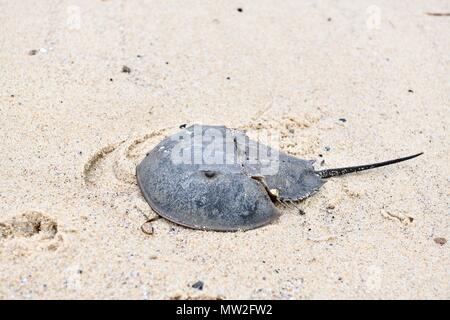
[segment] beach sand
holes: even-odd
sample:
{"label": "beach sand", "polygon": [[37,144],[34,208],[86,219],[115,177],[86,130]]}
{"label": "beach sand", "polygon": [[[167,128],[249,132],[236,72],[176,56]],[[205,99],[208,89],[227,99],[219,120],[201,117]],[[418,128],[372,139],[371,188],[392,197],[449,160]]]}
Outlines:
{"label": "beach sand", "polygon": [[[449,1],[167,1],[4,1],[0,1],[0,136],[0,299],[111,298],[140,299],[317,299],[364,298],[389,299],[450,298],[450,254],[448,240],[450,236],[450,17],[426,14],[450,12]],[[315,167],[321,169],[386,160],[423,151],[425,155],[410,161],[379,169],[330,179],[316,195],[298,204],[307,213],[301,216],[296,209],[281,209],[281,217],[272,224],[251,231],[228,233],[191,230],[160,219],[153,222],[153,235],[144,234],[140,228],[146,219],[155,215],[140,194],[134,178],[135,165],[166,135],[178,131],[181,124],[220,124],[248,131],[251,136],[279,134],[281,150],[303,158],[317,160]],[[196,281],[204,282],[203,291],[191,287]]]}

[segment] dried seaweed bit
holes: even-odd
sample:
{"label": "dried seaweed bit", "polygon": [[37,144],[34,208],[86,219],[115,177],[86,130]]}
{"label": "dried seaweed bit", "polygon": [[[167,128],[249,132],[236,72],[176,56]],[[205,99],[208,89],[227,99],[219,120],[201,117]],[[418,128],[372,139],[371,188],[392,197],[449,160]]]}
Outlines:
{"label": "dried seaweed bit", "polygon": [[32,56],[37,54],[38,52],[38,50],[34,49],[31,50],[27,53]]}
{"label": "dried seaweed bit", "polygon": [[450,16],[450,13],[446,13],[430,12],[426,12],[426,14],[430,16],[445,17]]}
{"label": "dried seaweed bit", "polygon": [[447,239],[446,239],[442,237],[436,237],[435,239],[434,237],[434,242],[437,244],[441,245],[441,246],[447,243]]}
{"label": "dried seaweed bit", "polygon": [[414,218],[409,216],[406,216],[405,214],[398,212],[391,212],[384,210],[382,210],[381,213],[384,218],[391,219],[391,220],[395,219],[404,224],[407,225],[414,222]]}
{"label": "dried seaweed bit", "polygon": [[238,8],[237,9],[238,12],[243,12],[243,8],[240,7]]}
{"label": "dried seaweed bit", "polygon": [[339,122],[340,121],[344,123],[347,122],[346,118],[339,118]]}
{"label": "dried seaweed bit", "polygon": [[154,233],[154,228],[151,223],[159,219],[161,217],[157,216],[155,217],[151,218],[145,221],[141,226],[141,231],[145,234],[149,235],[153,235]]}
{"label": "dried seaweed bit", "polygon": [[154,231],[154,229],[150,222],[148,220],[141,225],[141,231],[145,234],[149,235],[153,235]]}
{"label": "dried seaweed bit", "polygon": [[187,124],[182,124],[178,127],[181,129],[182,129],[186,128]]}
{"label": "dried seaweed bit", "polygon": [[203,290],[204,282],[202,281],[199,281],[195,282],[192,286],[192,288],[200,290]]}

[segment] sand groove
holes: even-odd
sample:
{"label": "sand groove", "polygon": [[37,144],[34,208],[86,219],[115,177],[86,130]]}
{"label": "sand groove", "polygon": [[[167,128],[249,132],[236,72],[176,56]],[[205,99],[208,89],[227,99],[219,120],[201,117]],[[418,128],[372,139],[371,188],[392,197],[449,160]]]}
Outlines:
{"label": "sand groove", "polygon": [[156,215],[144,200],[137,185],[135,174],[137,164],[144,158],[146,154],[164,138],[167,132],[167,129],[163,129],[139,136],[134,136],[120,142],[103,147],[92,156],[86,163],[84,167],[83,174],[85,188],[89,192],[88,197],[103,206],[108,205],[116,211],[128,216],[138,224],[142,224],[142,218],[147,219]]}
{"label": "sand groove", "polygon": [[105,189],[112,190],[124,191],[132,189],[136,185],[135,170],[137,164],[142,160],[146,153],[154,147],[164,136],[165,128],[139,137],[134,137],[103,147],[92,156],[86,163],[84,167],[83,174],[84,181],[87,188],[99,190]]}

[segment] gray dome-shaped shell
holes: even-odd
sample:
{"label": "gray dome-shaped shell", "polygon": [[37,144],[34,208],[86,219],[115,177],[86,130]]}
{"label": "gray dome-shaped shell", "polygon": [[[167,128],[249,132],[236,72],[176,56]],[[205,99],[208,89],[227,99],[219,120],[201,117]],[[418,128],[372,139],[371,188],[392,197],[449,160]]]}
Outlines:
{"label": "gray dome-shaped shell", "polygon": [[[137,167],[137,176],[139,185],[146,199],[152,208],[159,214],[169,220],[182,225],[198,229],[219,230],[226,231],[251,229],[267,224],[277,217],[278,213],[263,185],[258,181],[243,173],[241,164],[236,163],[207,165],[203,163],[174,163],[173,154],[180,142],[178,138],[184,134],[177,134],[164,140],[153,149]],[[209,128],[214,128],[225,134],[226,128],[205,126],[203,132]],[[189,135],[194,132],[193,127],[182,130]],[[201,147],[202,152],[209,145],[202,142]],[[196,149],[199,145],[191,145],[190,149]]]}
{"label": "gray dome-shaped shell", "polygon": [[[155,211],[166,219],[191,228],[223,231],[244,230],[255,228],[269,223],[275,219],[279,214],[271,199],[278,196],[270,193],[270,189],[278,189],[280,198],[294,200],[306,197],[323,184],[322,180],[315,174],[310,161],[298,159],[252,141],[244,133],[221,126],[206,126],[194,125],[164,140],[151,150],[137,168],[138,183],[146,200]],[[262,146],[274,154],[268,161],[253,151]],[[276,164],[275,170],[268,172],[267,167]],[[302,185],[302,180],[307,182]]]}

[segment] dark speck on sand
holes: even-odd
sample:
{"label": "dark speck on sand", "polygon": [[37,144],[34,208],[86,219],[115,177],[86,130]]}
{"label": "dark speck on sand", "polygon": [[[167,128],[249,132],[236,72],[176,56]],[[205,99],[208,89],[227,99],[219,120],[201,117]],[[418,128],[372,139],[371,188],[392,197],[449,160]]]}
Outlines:
{"label": "dark speck on sand", "polygon": [[434,238],[434,241],[436,244],[443,245],[447,243],[447,240],[445,238],[441,237],[436,237],[438,238]]}
{"label": "dark speck on sand", "polygon": [[124,65],[122,68],[122,72],[125,73],[130,73],[131,71],[131,69],[127,66]]}
{"label": "dark speck on sand", "polygon": [[204,283],[202,281],[198,281],[192,285],[192,289],[193,288],[200,290],[203,290]]}

